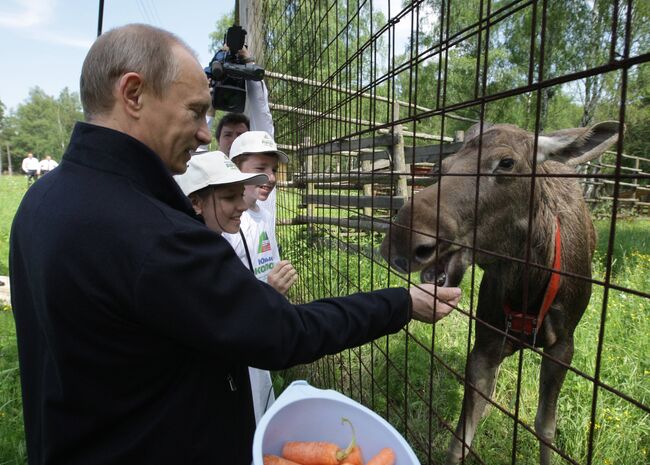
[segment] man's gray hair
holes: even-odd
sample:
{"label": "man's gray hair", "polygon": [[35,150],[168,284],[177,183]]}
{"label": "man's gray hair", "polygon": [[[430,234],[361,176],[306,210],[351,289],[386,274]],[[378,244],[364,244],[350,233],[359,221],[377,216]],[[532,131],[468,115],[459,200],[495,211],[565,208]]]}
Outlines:
{"label": "man's gray hair", "polygon": [[135,72],[141,75],[145,87],[153,91],[154,95],[161,97],[163,92],[174,80],[178,76],[179,66],[171,49],[176,45],[180,46],[196,57],[196,53],[181,39],[168,31],[144,24],[131,24],[110,30],[99,37],[91,47],[83,63],[80,81],[80,96],[86,122],[111,110],[114,104],[113,90],[116,82],[123,75],[130,72]]}

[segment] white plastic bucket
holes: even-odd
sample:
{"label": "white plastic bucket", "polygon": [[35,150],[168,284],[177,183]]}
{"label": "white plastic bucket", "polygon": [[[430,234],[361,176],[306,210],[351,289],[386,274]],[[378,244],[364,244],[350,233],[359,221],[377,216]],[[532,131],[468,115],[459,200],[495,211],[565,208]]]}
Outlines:
{"label": "white plastic bucket", "polygon": [[263,465],[263,454],[281,455],[283,444],[288,441],[327,441],[335,443],[341,447],[347,447],[351,438],[351,427],[347,424],[342,424],[341,419],[348,418],[355,428],[359,445],[366,461],[386,447],[392,448],[396,456],[396,465],[421,465],[413,451],[398,431],[377,414],[355,401],[333,390],[323,390],[312,387],[306,381],[300,380],[292,383],[277,399],[261,419],[255,432],[253,444],[253,465]]}

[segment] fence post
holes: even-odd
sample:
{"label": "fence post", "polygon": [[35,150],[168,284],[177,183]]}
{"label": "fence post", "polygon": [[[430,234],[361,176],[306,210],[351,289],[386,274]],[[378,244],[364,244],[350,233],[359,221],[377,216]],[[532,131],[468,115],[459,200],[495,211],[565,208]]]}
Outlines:
{"label": "fence post", "polygon": [[[307,179],[313,172],[313,164],[314,154],[306,154],[306,171]],[[313,183],[308,181],[306,185],[306,189],[308,198],[315,193],[315,187]],[[308,202],[307,203],[307,217],[311,219],[314,215],[314,205]],[[307,136],[303,140],[303,148],[311,146],[311,138]]]}
{"label": "fence post", "polygon": [[[362,176],[364,172],[365,173],[371,173],[373,170],[373,160],[362,160],[360,165]],[[365,183],[361,186],[363,186],[363,196],[373,196],[373,187],[372,183],[367,184]],[[373,215],[371,207],[363,207],[363,215],[372,218]],[[359,157],[361,158],[363,152],[359,151]]]}
{"label": "fence post", "polygon": [[[394,167],[394,171],[398,173],[398,178],[396,190],[396,195],[408,200],[407,176],[405,158],[403,131],[403,127],[401,124],[393,125],[393,134],[395,138],[393,149]],[[394,101],[393,106],[393,121],[399,120],[400,108],[399,102]]]}

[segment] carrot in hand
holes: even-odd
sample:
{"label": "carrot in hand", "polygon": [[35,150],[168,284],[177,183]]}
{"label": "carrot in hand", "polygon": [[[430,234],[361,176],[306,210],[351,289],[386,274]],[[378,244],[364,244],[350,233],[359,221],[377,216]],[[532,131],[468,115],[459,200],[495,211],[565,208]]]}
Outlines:
{"label": "carrot in hand", "polygon": [[356,436],[354,428],[347,418],[343,418],[342,423],[346,422],[350,424],[352,428],[352,440],[346,449],[341,449],[335,444],[328,442],[314,442],[302,441],[286,442],[283,448],[282,453],[283,458],[296,462],[302,465],[337,465],[348,457],[356,445]]}
{"label": "carrot in hand", "polygon": [[366,465],[395,465],[395,455],[392,449],[388,448],[384,448],[376,455],[367,462]]}
{"label": "carrot in hand", "polygon": [[266,465],[300,465],[295,462],[273,455],[264,455],[263,458],[263,464]]}

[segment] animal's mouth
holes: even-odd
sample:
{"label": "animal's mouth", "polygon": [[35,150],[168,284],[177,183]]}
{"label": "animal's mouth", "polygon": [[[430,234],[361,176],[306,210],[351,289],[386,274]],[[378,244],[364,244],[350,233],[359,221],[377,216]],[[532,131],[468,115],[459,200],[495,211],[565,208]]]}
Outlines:
{"label": "animal's mouth", "polygon": [[445,254],[424,268],[421,273],[421,281],[427,283],[432,283],[442,287],[456,287],[460,285],[467,265],[464,262],[463,257],[464,255],[462,250],[456,250]]}

